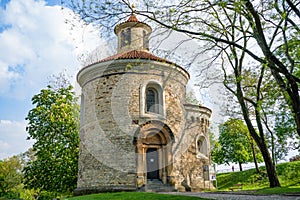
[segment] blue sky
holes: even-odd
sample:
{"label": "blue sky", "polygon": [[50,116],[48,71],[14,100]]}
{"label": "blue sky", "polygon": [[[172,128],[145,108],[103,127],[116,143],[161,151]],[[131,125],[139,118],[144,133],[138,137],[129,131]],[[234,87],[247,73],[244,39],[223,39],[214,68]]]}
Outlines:
{"label": "blue sky", "polygon": [[69,9],[60,10],[60,0],[51,0],[47,1],[41,0],[0,0],[0,159],[6,158],[26,151],[34,142],[26,140],[27,134],[25,130],[26,124],[25,118],[28,112],[32,107],[31,102],[31,98],[47,85],[49,80],[48,77],[65,71],[69,76],[73,77],[72,81],[78,92],[81,89],[76,85],[75,77],[77,72],[82,66],[78,59],[79,55],[86,54],[90,52],[102,43],[97,30],[91,26],[85,27],[80,20],[73,21],[75,27],[72,32],[70,25],[65,23],[65,18],[72,19],[76,15]]}
{"label": "blue sky", "polygon": [[[73,77],[72,82],[79,95],[81,89],[76,83],[75,76],[82,65],[77,58],[82,54],[86,55],[97,48],[97,55],[104,57],[114,52],[114,49],[102,47],[107,44],[100,39],[98,30],[91,25],[85,26],[71,10],[67,9],[61,9],[60,0],[0,0],[0,159],[6,158],[26,151],[33,143],[33,141],[26,141],[27,135],[25,130],[27,122],[25,120],[28,112],[33,106],[30,99],[43,88],[47,86],[49,80],[49,76],[64,72]],[[166,39],[161,46],[166,50],[174,48],[178,45],[174,41],[180,42],[182,35],[172,35],[168,43]],[[70,20],[77,17],[78,20],[71,21],[76,26],[71,29],[71,25],[65,23],[66,18]],[[186,48],[191,52],[191,46],[198,47],[198,43],[186,44]],[[215,107],[213,113],[219,113]]]}

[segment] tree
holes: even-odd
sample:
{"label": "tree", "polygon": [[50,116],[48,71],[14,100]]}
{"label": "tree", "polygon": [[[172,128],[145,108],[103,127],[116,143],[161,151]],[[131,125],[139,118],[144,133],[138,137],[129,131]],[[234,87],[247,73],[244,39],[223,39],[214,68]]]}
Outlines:
{"label": "tree", "polygon": [[218,164],[222,164],[224,163],[229,164],[229,162],[238,163],[241,171],[242,171],[242,164],[245,163],[256,161],[256,154],[252,139],[249,134],[247,127],[242,120],[238,119],[229,119],[223,124],[219,125],[220,133],[218,144],[213,150],[212,157],[213,161]]}
{"label": "tree", "polygon": [[[284,102],[284,100],[280,94],[279,89],[270,73],[265,69],[263,80],[260,81],[260,85],[256,84],[256,80],[259,75],[246,70],[242,73],[243,80],[241,81],[243,93],[245,98],[248,111],[250,118],[255,119],[258,113],[261,119],[260,126],[264,126],[263,131],[266,133],[259,133],[264,135],[268,149],[270,149],[273,164],[275,165],[277,161],[283,159],[291,149],[295,148],[298,142],[295,136],[297,136],[294,121],[287,106]],[[229,103],[228,110],[231,111],[237,110],[235,99],[231,98]],[[225,78],[227,80],[225,85],[230,88],[234,84],[230,83],[233,76],[226,75]],[[226,113],[233,117],[241,117],[242,115],[241,111],[238,112]],[[256,112],[253,108],[256,108],[260,112]],[[289,142],[293,140],[293,143]],[[260,94],[256,93],[259,91]]]}
{"label": "tree", "polygon": [[[85,1],[72,0],[64,3],[72,8],[86,21],[100,24],[104,29],[113,27],[121,20],[128,17],[133,12],[147,20],[165,28],[183,33],[195,40],[201,40],[206,42],[203,48],[216,54],[211,60],[219,62],[227,75],[234,73],[231,82],[226,75],[224,82],[237,99],[242,111],[244,119],[251,135],[260,149],[265,161],[271,187],[280,186],[276,173],[276,169],[269,154],[262,120],[263,112],[262,105],[261,84],[266,77],[266,73],[270,73],[280,89],[284,98],[292,113],[296,126],[296,131],[300,137],[300,122],[299,73],[297,69],[299,59],[297,47],[299,43],[299,27],[300,13],[298,8],[299,2],[295,0],[273,1],[275,2],[264,1],[254,2],[247,0],[240,1],[226,0],[217,1],[213,0],[196,1],[192,0],[170,1],[145,0],[140,2],[136,10],[128,1],[123,0],[115,1],[95,1],[91,0]],[[242,83],[246,65],[253,76],[257,74],[256,84],[256,94],[249,99],[244,90]],[[255,120],[258,125],[258,134],[255,129],[249,114],[253,114]],[[228,63],[230,67],[224,67]],[[232,87],[228,87],[229,82]]]}
{"label": "tree", "polygon": [[285,107],[288,105],[283,104],[279,106],[279,110],[278,113],[275,118],[275,122],[273,127],[273,131],[275,134],[275,138],[273,139],[274,143],[272,146],[274,149],[274,162],[284,159],[289,152],[289,150],[296,150],[296,149],[300,150],[300,137],[295,134],[296,130],[295,128],[295,124],[291,113],[289,109]]}
{"label": "tree", "polygon": [[21,171],[23,166],[22,165],[22,161],[20,156],[14,156],[7,159],[2,160],[2,162],[0,159],[0,195],[1,197],[5,196],[13,198],[17,198],[16,194],[13,194],[17,188],[22,182],[23,175]]}
{"label": "tree", "polygon": [[189,91],[188,93],[187,91],[186,98],[186,102],[190,104],[199,105],[200,105],[200,103],[197,99],[195,94],[194,91]]}
{"label": "tree", "polygon": [[79,107],[76,101],[72,86],[56,88],[49,86],[31,99],[36,108],[30,110],[26,119],[28,120],[28,125],[26,129],[29,135],[28,139],[36,140],[33,146],[34,158],[28,162],[24,169],[24,181],[25,187],[30,188],[43,190],[51,192],[68,192],[73,190],[76,186],[77,179],[79,135]]}
{"label": "tree", "polygon": [[[248,55],[259,63],[264,64],[272,70],[272,73],[281,89],[285,92],[287,102],[290,106],[296,122],[298,135],[300,135],[300,103],[298,91],[299,77],[299,70],[296,70],[299,62],[299,56],[295,56],[299,52],[297,46],[299,46],[299,26],[300,12],[296,5],[300,4],[295,0],[281,1],[276,0],[271,5],[269,1],[262,1],[257,5],[253,5],[249,0],[239,1],[210,1],[208,0],[199,2],[191,0],[173,1],[169,1],[162,3],[156,0],[145,0],[139,3],[138,9],[135,9],[129,2],[124,0],[114,1],[95,1],[91,0],[87,1],[72,0],[70,1],[62,1],[63,4],[70,7],[78,13],[85,20],[89,23],[98,23],[102,27],[110,29],[133,12],[150,20],[163,27],[180,32],[185,33],[193,38],[215,43],[221,43],[227,46],[245,50]],[[225,25],[228,24],[238,27],[240,25],[231,23],[232,18],[227,14],[235,10],[235,17],[239,17],[243,18],[243,23],[251,27],[243,37],[255,42],[250,48],[242,46],[239,41],[243,38],[236,38],[236,41],[230,41],[223,33],[231,27]],[[257,47],[262,51],[252,51]],[[237,32],[243,32],[243,29],[236,29]],[[102,31],[106,33],[109,31]]]}

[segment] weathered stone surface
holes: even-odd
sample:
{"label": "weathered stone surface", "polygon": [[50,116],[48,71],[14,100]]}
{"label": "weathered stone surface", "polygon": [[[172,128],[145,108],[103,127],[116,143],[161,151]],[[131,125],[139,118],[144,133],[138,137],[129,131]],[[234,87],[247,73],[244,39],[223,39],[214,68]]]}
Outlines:
{"label": "weathered stone surface", "polygon": [[[186,104],[186,85],[189,79],[189,74],[182,68],[169,62],[140,59],[125,59],[95,63],[82,69],[78,74],[78,82],[82,88],[80,138],[80,147],[78,181],[77,189],[74,194],[81,194],[108,191],[125,191],[138,189],[146,185],[151,172],[148,168],[150,155],[149,151],[154,151],[155,157],[157,163],[155,179],[159,179],[164,184],[172,185],[179,191],[189,188],[198,191],[210,182],[204,183],[203,165],[210,165],[208,128],[211,111],[204,107]],[[155,102],[155,112],[149,112],[146,100],[148,88],[153,88],[157,92]],[[139,42],[130,47],[124,47],[122,51],[128,48],[134,48],[143,42]],[[144,24],[139,28],[145,28]],[[141,34],[141,31],[134,29]]]}

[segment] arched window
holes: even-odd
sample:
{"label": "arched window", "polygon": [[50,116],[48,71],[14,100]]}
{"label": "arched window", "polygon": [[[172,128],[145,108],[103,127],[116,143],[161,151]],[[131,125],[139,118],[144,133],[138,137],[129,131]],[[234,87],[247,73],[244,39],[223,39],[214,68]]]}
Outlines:
{"label": "arched window", "polygon": [[195,117],[193,116],[191,116],[191,122],[194,123],[195,121]]}
{"label": "arched window", "polygon": [[140,103],[141,107],[141,115],[145,115],[145,116],[149,117],[153,114],[158,114],[162,116],[164,116],[165,111],[164,104],[164,93],[163,89],[160,84],[160,83],[155,80],[151,80],[141,86],[141,99]]}
{"label": "arched window", "polygon": [[201,157],[203,156],[207,157],[208,155],[208,146],[206,138],[202,135],[200,136],[198,136],[196,140],[196,147],[197,157]]}
{"label": "arched window", "polygon": [[148,50],[149,50],[149,40],[147,32],[144,30],[143,33],[143,47]]}
{"label": "arched window", "polygon": [[156,89],[151,87],[150,87],[146,89],[146,112],[159,113],[159,104],[158,93]]}
{"label": "arched window", "polygon": [[121,33],[121,47],[128,45],[130,45],[131,41],[131,30],[129,27],[128,29],[122,30]]}

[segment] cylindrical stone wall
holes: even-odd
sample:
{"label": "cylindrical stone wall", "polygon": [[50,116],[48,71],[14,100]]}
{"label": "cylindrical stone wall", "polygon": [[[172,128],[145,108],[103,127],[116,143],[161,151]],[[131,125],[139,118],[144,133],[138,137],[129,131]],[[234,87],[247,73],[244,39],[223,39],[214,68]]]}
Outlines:
{"label": "cylindrical stone wall", "polygon": [[[77,78],[82,90],[80,137],[80,150],[79,161],[78,184],[75,193],[79,194],[106,191],[122,191],[135,190],[137,187],[137,178],[136,147],[133,142],[134,138],[134,134],[140,125],[152,120],[159,120],[171,128],[175,138],[175,142],[173,148],[177,147],[176,141],[180,141],[181,135],[184,131],[185,127],[185,89],[189,76],[187,72],[178,66],[156,61],[139,59],[125,59],[98,63],[83,68],[78,74]],[[143,88],[149,83],[155,83],[160,85],[163,90],[164,110],[163,114],[150,114],[142,110],[144,99],[142,97]]]}
{"label": "cylindrical stone wall", "polygon": [[[179,149],[175,151],[174,160],[173,167],[174,165],[174,174],[176,182],[175,186],[177,190],[182,191],[186,191],[188,187],[192,191],[200,191],[206,189],[213,189],[214,187],[211,181],[204,179],[204,173],[203,169],[204,165],[210,166],[211,162],[210,157],[210,153],[209,126],[209,121],[211,114],[211,110],[205,107],[197,105],[189,104],[185,104],[185,114],[186,118],[185,129],[181,136],[182,137]],[[205,145],[205,148],[201,148],[201,145]]]}

